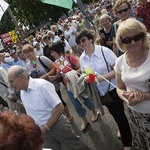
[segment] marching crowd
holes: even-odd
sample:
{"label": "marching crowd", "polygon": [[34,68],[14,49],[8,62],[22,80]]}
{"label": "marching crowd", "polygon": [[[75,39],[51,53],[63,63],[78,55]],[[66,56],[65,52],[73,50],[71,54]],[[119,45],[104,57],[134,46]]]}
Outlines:
{"label": "marching crowd", "polygon": [[[90,149],[87,144],[82,141],[75,133],[71,125],[73,118],[70,108],[62,97],[62,93],[59,85],[63,84],[66,90],[67,95],[79,117],[82,120],[80,128],[81,132],[86,131],[90,121],[86,118],[86,112],[85,105],[92,113],[91,121],[96,122],[100,114],[104,115],[103,106],[104,104],[115,121],[118,127],[118,132],[125,150],[150,150],[150,70],[149,66],[150,62],[149,40],[150,28],[150,2],[147,0],[132,0],[134,1],[122,0],[113,1],[105,0],[100,1],[85,6],[85,15],[79,10],[64,20],[60,18],[56,24],[52,24],[49,29],[41,29],[35,32],[35,36],[31,35],[23,41],[18,41],[14,44],[9,52],[0,53],[0,142],[0,149],[7,150],[40,150],[44,149],[61,150],[61,143],[62,143],[74,150],[86,150]],[[89,18],[91,27],[89,30],[85,17]],[[124,105],[127,105],[128,118],[124,111]]]}

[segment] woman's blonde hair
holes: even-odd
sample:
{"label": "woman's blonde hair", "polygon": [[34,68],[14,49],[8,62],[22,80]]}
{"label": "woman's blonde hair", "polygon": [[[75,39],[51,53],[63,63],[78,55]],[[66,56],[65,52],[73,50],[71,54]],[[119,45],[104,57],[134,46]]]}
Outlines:
{"label": "woman's blonde hair", "polygon": [[148,48],[149,48],[149,40],[147,34],[147,30],[145,26],[146,25],[144,25],[139,21],[134,18],[130,18],[122,22],[119,26],[118,31],[117,29],[116,39],[116,43],[119,49],[124,52],[127,50],[124,49],[124,45],[121,40],[121,39],[126,33],[130,33],[130,32],[134,31],[138,33],[143,33],[142,42],[142,49],[144,50]]}
{"label": "woman's blonde hair", "polygon": [[111,17],[107,14],[103,14],[100,18],[100,23],[101,23],[103,19],[109,19],[107,20],[111,21]]}
{"label": "woman's blonde hair", "polygon": [[24,45],[24,46],[22,50],[24,54],[28,53],[29,52],[34,52],[34,47],[32,45],[28,44]]}
{"label": "woman's blonde hair", "polygon": [[115,14],[117,14],[119,6],[120,6],[124,3],[126,3],[127,4],[129,9],[131,9],[131,4],[129,0],[117,0],[113,8]]}

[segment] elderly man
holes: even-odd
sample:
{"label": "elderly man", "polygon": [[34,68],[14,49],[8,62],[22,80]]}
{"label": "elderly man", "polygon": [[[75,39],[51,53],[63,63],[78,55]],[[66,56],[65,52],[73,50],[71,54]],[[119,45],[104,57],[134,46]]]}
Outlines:
{"label": "elderly man", "polygon": [[63,105],[61,101],[56,93],[54,86],[49,82],[43,79],[34,79],[30,77],[29,78],[28,72],[24,67],[18,66],[12,66],[8,71],[8,80],[10,84],[10,87],[18,91],[22,91],[20,92],[21,96],[21,99],[25,107],[27,114],[32,117],[39,126],[45,138],[45,142],[44,147],[46,148],[50,148],[56,150],[61,150],[61,143],[62,143],[74,150],[87,150],[89,149],[79,138],[74,132],[71,127],[69,123],[66,119],[62,114],[64,109]]}

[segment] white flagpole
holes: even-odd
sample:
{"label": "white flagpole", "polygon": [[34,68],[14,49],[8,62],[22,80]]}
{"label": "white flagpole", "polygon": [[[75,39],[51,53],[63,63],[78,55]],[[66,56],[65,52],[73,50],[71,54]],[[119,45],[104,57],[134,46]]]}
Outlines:
{"label": "white flagpole", "polygon": [[[108,80],[104,77],[98,73],[96,72],[94,73],[102,78],[107,82],[117,89],[122,92],[122,90],[120,89],[115,85]],[[41,66],[39,64],[39,66],[48,77],[49,77],[49,76]],[[72,70],[74,70],[72,68],[66,65],[64,66],[68,68]],[[81,75],[81,73],[80,73],[75,70],[74,71],[79,75]]]}

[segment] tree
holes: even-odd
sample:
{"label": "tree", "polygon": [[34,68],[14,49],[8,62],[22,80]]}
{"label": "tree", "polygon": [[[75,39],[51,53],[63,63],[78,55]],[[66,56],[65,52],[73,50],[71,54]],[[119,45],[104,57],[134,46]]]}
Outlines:
{"label": "tree", "polygon": [[[54,22],[57,22],[58,18],[60,18],[63,14],[67,14],[69,10],[67,9],[51,5],[45,4],[40,2],[40,0],[4,0],[10,4],[11,5],[9,5],[13,13],[13,14],[18,22],[18,25],[21,27],[27,27],[30,29],[35,27],[38,25],[43,23],[47,21],[51,18]],[[1,21],[0,32],[0,34],[7,32],[13,29],[15,29],[15,27],[7,11],[6,11]],[[93,0],[82,0],[85,1],[87,3],[91,2]]]}
{"label": "tree", "polygon": [[[42,3],[38,0],[12,0],[14,1],[9,1],[10,7],[13,12],[13,14],[18,22],[18,24],[22,27],[26,27],[33,28],[38,25],[45,22],[51,18],[52,20],[57,21],[60,16],[64,13],[67,13],[68,10],[63,8],[46,4]],[[12,23],[9,15],[6,11],[2,19],[1,24],[0,33],[8,32],[8,31],[12,30],[12,27],[14,30],[14,26],[13,23]],[[8,22],[9,20],[9,24]]]}

